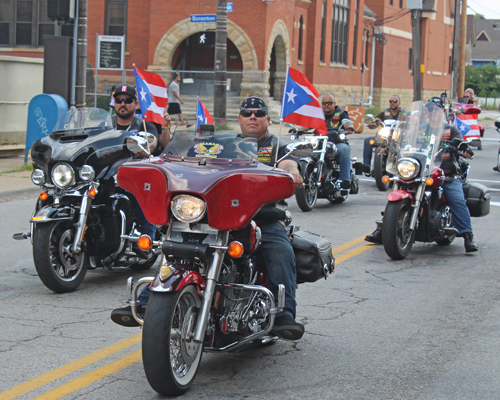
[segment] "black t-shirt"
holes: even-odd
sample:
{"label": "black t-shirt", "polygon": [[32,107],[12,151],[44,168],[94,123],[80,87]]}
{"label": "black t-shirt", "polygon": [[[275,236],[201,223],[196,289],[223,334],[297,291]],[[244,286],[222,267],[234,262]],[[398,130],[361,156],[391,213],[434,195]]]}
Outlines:
{"label": "black t-shirt", "polygon": [[325,121],[329,132],[328,135],[329,141],[330,141],[336,144],[341,142],[341,141],[337,132],[341,123],[343,119],[350,119],[347,111],[338,106],[336,106],[333,113],[330,115],[325,115]]}
{"label": "black t-shirt", "polygon": [[391,113],[390,108],[386,108],[383,112],[379,113],[376,117],[376,119],[381,119],[379,120],[384,121],[388,119],[392,119],[397,120],[400,116],[402,112],[402,109],[400,108],[399,107],[398,112],[394,117]]}
{"label": "black t-shirt", "polygon": [[[457,174],[459,170],[458,156],[453,152],[446,152],[442,154],[442,160],[441,167],[445,173],[446,176],[452,176]],[[463,137],[458,129],[453,125],[449,124],[445,124],[442,137],[441,139],[441,143],[450,143],[453,139],[458,138],[463,141]]]}

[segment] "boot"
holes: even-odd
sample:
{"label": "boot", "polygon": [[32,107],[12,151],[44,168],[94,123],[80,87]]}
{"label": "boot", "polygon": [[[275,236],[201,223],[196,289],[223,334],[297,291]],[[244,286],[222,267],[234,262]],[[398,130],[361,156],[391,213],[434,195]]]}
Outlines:
{"label": "boot", "polygon": [[374,231],[370,234],[366,236],[364,240],[368,242],[377,244],[381,244],[383,243],[382,238],[382,229],[381,227],[377,227],[375,231]]}
{"label": "boot", "polygon": [[463,234],[464,240],[464,246],[467,253],[472,252],[478,251],[478,247],[476,243],[474,241],[473,233],[471,232],[467,232]]}

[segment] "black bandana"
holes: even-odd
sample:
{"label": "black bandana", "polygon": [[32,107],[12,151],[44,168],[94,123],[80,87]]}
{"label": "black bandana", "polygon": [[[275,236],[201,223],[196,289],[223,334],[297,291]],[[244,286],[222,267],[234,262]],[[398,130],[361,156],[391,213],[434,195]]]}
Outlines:
{"label": "black bandana", "polygon": [[266,103],[262,100],[256,97],[251,97],[245,100],[244,100],[240,107],[240,111],[242,111],[248,109],[263,109],[267,114],[268,110]]}

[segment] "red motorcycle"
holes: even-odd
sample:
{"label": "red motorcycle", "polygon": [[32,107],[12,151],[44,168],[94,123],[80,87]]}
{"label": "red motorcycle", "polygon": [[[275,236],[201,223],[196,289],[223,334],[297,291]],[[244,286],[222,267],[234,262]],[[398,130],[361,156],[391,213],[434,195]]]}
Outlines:
{"label": "red motorcycle", "polygon": [[[140,248],[146,251],[151,247],[162,247],[163,261],[155,277],[142,278],[135,285],[129,277],[130,303],[135,318],[143,327],[142,355],[146,376],[153,389],[162,395],[175,396],[184,393],[192,384],[201,361],[202,353],[229,351],[251,344],[275,342],[278,338],[270,336],[276,313],[280,312],[284,304],[285,288],[281,284],[277,304],[272,293],[266,286],[266,270],[258,263],[256,255],[260,241],[260,229],[252,219],[264,204],[287,198],[294,194],[294,183],[291,175],[284,171],[258,162],[257,142],[252,138],[244,138],[233,132],[211,133],[212,137],[196,136],[196,132],[177,132],[163,154],[151,162],[141,161],[125,163],[118,171],[117,181],[119,185],[136,196],[148,221],[167,228],[163,242],[153,242],[145,235],[138,242]],[[308,281],[312,282],[333,272],[334,264],[330,243],[320,236],[293,229],[290,234],[297,260],[297,283]],[[137,313],[137,296],[139,287],[146,282],[152,291],[143,320]],[[297,157],[309,156],[312,150],[309,144],[290,144],[290,154]]]}

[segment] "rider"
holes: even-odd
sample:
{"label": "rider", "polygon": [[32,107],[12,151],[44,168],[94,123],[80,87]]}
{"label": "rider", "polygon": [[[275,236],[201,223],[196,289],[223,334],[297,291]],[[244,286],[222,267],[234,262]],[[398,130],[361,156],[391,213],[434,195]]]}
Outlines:
{"label": "rider", "polygon": [[[274,203],[266,204],[254,218],[261,230],[262,234],[261,243],[258,254],[259,259],[267,268],[269,288],[277,299],[279,284],[285,284],[285,300],[284,311],[276,316],[273,328],[271,333],[289,340],[297,340],[301,338],[304,332],[304,326],[295,321],[296,313],[296,302],[295,298],[296,280],[295,255],[285,229],[286,221],[290,217],[285,200]],[[258,141],[258,153],[259,161],[272,166],[276,160],[284,156],[287,152],[285,143],[280,143],[279,139],[268,132],[270,119],[267,106],[262,99],[252,97],[245,100],[241,105],[238,119],[243,137],[255,137]],[[111,315],[112,321],[125,326],[135,326],[139,325],[132,316],[130,306],[114,310]],[[297,187],[302,186],[302,180],[297,162],[291,158],[286,158],[277,165],[291,174]],[[141,292],[138,299],[142,305],[139,309],[140,314],[144,312],[144,308],[149,298],[150,293],[149,287]]]}
{"label": "rider", "polygon": [[[386,109],[375,117],[375,121],[369,123],[368,126],[370,129],[374,129],[378,125],[374,122],[378,120],[383,122],[388,119],[392,119],[397,120],[400,115],[403,111],[400,106],[401,104],[400,97],[397,95],[392,95],[389,101],[390,107]],[[363,172],[370,173],[371,170],[372,148],[370,141],[375,139],[374,135],[373,137],[368,137],[364,140],[363,153]]]}
{"label": "rider", "polygon": [[[337,150],[335,157],[336,161],[339,163],[340,173],[339,180],[341,189],[351,189],[351,178],[350,180],[351,165],[350,148],[348,144],[343,142],[340,142],[337,133],[331,131],[333,130],[337,131],[344,119],[349,119],[349,113],[337,105],[333,94],[329,93],[322,96],[322,105],[325,117],[326,124],[329,131],[328,137],[331,142],[335,143]],[[351,134],[353,130],[347,130],[346,134]]]}
{"label": "rider", "polygon": [[[129,131],[146,131],[154,135],[156,139],[154,144],[149,150],[152,152],[156,146],[158,138],[158,132],[153,123],[146,121],[135,115],[138,104],[135,87],[124,85],[116,88],[113,94],[115,101],[115,115],[111,116],[113,127],[118,130]],[[156,230],[153,224],[147,221],[135,197],[130,194],[130,199],[135,205],[137,215],[139,222],[139,229],[142,234],[146,234],[154,239]],[[133,250],[140,251],[138,248]]]}
{"label": "rider", "polygon": [[[478,247],[474,241],[469,210],[468,210],[462,186],[462,181],[458,174],[460,170],[457,157],[455,153],[451,152],[443,156],[441,167],[445,173],[446,179],[443,184],[443,192],[447,202],[451,210],[454,224],[459,233],[458,237],[464,237],[464,246],[467,253],[478,251]],[[429,126],[433,127],[433,124],[441,122],[440,118],[437,118],[439,112],[445,112],[445,105],[440,97],[434,97],[425,105],[429,119]],[[441,143],[449,142],[456,138],[463,140],[461,133],[455,126],[445,123]],[[382,244],[382,227],[378,227],[373,233],[365,237],[366,241],[379,244]],[[473,153],[468,147],[464,152],[464,156],[468,158],[472,157]]]}

